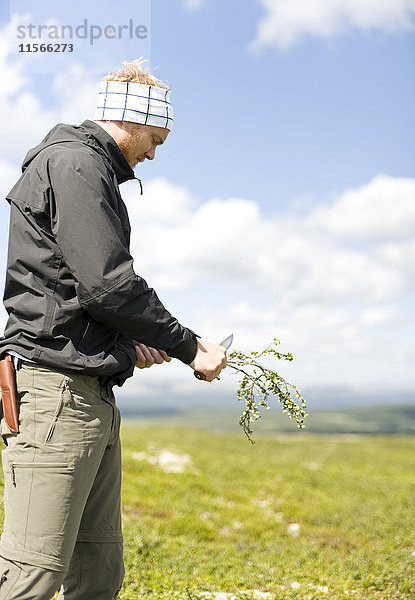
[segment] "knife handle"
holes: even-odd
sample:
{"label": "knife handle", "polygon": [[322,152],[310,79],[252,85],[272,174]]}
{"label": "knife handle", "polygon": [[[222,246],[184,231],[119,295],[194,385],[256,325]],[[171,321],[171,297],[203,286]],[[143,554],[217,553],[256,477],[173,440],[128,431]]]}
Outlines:
{"label": "knife handle", "polygon": [[194,371],[194,375],[198,380],[205,381],[206,379],[205,375],[202,373],[198,371]]}

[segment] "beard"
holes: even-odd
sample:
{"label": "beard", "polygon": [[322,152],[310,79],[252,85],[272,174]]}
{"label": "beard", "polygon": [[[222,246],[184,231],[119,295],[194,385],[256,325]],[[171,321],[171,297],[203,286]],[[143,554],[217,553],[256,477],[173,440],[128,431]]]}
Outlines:
{"label": "beard", "polygon": [[146,144],[145,143],[146,130],[143,125],[129,122],[123,122],[123,129],[128,133],[124,137],[118,144],[120,148],[131,168],[134,168],[140,160],[142,155],[144,158]]}

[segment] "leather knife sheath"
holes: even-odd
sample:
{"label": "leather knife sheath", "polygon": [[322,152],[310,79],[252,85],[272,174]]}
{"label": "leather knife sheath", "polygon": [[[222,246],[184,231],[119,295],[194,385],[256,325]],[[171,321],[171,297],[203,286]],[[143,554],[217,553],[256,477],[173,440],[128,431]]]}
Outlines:
{"label": "leather knife sheath", "polygon": [[0,382],[2,406],[4,419],[7,426],[12,433],[19,433],[19,426],[17,400],[17,396],[15,372],[13,360],[10,355],[6,355],[4,359],[0,360]]}

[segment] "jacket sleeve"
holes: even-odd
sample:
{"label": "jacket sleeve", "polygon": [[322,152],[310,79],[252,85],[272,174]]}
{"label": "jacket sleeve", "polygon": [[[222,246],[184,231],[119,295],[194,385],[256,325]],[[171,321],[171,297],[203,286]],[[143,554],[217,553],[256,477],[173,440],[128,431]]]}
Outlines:
{"label": "jacket sleeve", "polygon": [[78,300],[83,308],[95,319],[131,338],[153,347],[164,350],[170,355],[188,364],[194,359],[197,347],[197,336],[190,330],[182,326],[166,309],[153,289],[149,287],[143,278],[135,274],[126,236],[119,214],[121,200],[105,165],[86,152],[62,148],[53,152],[48,160],[50,183],[52,231],[63,258],[74,278]]}

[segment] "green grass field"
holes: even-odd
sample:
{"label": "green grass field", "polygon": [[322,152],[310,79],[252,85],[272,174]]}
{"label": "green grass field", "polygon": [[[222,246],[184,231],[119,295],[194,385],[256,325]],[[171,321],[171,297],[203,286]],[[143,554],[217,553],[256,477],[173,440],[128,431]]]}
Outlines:
{"label": "green grass field", "polygon": [[123,508],[127,572],[121,600],[174,598],[193,599],[203,598],[338,599],[415,599],[415,550],[414,511],[415,489],[415,439],[410,437],[314,436],[301,432],[295,435],[257,435],[254,447],[241,434],[219,433],[176,428],[140,426],[126,423],[123,428],[124,460]]}
{"label": "green grass field", "polygon": [[241,433],[217,432],[144,425],[125,422],[122,431],[124,454],[122,507],[124,524],[126,577],[119,600],[204,599],[299,599],[303,600],[386,599],[413,600],[415,596],[415,541],[414,520],[415,480],[415,438],[400,436],[314,435],[303,432],[296,434],[255,434],[256,443],[253,447]]}

